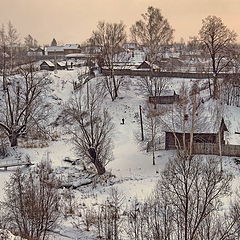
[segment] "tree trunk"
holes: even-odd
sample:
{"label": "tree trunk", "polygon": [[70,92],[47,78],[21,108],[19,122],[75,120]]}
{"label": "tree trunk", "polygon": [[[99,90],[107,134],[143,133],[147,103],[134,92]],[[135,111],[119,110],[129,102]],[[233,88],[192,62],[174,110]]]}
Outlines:
{"label": "tree trunk", "polygon": [[213,91],[213,98],[215,99],[219,99],[220,94],[219,90],[220,92],[218,80],[216,76],[215,76],[213,80],[213,88],[214,86]]}
{"label": "tree trunk", "polygon": [[118,96],[118,92],[117,87],[116,80],[114,75],[112,75],[113,82],[114,86],[114,101]]}
{"label": "tree trunk", "polygon": [[98,175],[102,175],[106,172],[105,168],[101,162],[97,159],[96,158],[93,162],[93,163],[96,168]]}
{"label": "tree trunk", "polygon": [[13,147],[17,146],[18,142],[18,134],[16,132],[12,132],[9,136],[9,142],[10,140],[11,147]]}

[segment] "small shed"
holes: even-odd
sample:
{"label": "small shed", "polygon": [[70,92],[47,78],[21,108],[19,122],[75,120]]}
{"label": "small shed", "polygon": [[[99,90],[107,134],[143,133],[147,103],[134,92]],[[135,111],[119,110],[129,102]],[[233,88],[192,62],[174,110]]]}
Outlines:
{"label": "small shed", "polygon": [[55,67],[54,63],[50,62],[52,61],[47,60],[43,61],[40,65],[40,70],[45,70],[52,71],[56,68]]}

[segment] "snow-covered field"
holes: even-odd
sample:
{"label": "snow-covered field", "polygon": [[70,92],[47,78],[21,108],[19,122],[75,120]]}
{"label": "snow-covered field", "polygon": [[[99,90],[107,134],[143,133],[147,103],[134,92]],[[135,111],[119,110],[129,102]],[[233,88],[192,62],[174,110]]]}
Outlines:
{"label": "snow-covered field", "polygon": [[[113,135],[113,151],[114,159],[107,167],[107,171],[111,172],[115,177],[111,179],[111,184],[106,184],[102,186],[98,185],[94,188],[90,187],[84,187],[74,190],[75,197],[75,201],[81,203],[88,205],[93,205],[106,199],[112,186],[116,187],[128,201],[136,197],[142,200],[146,198],[152,191],[161,172],[169,158],[174,155],[174,151],[161,150],[156,153],[156,166],[152,165],[152,155],[142,150],[136,139],[136,133],[140,131],[139,116],[139,105],[144,106],[146,98],[139,87],[139,78],[134,78],[126,77],[124,85],[120,92],[120,97],[113,102],[108,97],[104,102],[105,106],[109,111],[112,116],[115,127]],[[76,175],[80,170],[80,167],[76,166],[76,169],[69,163],[62,161],[66,157],[76,159],[77,157],[74,152],[73,146],[69,140],[69,135],[66,134],[63,127],[57,129],[61,136],[55,141],[49,142],[49,147],[39,148],[22,148],[15,150],[24,155],[29,155],[33,163],[37,163],[43,160],[49,159],[54,167],[65,177],[70,177],[75,171]],[[73,95],[73,81],[77,81],[77,75],[79,71],[84,71],[84,69],[76,69],[72,71],[61,70],[56,73],[49,73],[52,81],[51,87],[52,91],[51,95],[55,98],[48,97],[52,107],[49,118],[52,122],[61,111],[63,105]],[[228,117],[227,123],[230,131],[229,141],[234,144],[240,144],[240,135],[233,134],[240,131],[240,113],[239,108],[233,107],[229,107],[225,113]],[[51,237],[51,239],[95,239],[86,232],[81,232],[81,238],[79,238],[79,231],[73,228],[71,221],[66,219],[61,222],[58,230],[62,235],[57,234]],[[230,157],[224,159],[224,167],[233,172],[236,177],[233,183],[234,188],[237,186],[239,170]],[[10,175],[15,169],[11,167],[8,171],[0,170],[0,190],[1,188],[0,201],[4,196],[4,183],[8,180]],[[192,80],[180,79],[169,79],[170,82],[169,87],[177,91],[180,87],[182,82],[188,83]],[[125,125],[120,124],[123,117],[125,120]],[[94,83],[97,78],[90,79]]]}

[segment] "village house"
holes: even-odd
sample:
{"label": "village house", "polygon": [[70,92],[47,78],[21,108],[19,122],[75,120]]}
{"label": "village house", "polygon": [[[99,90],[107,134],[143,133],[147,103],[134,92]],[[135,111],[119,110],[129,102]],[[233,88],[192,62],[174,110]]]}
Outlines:
{"label": "village house", "polygon": [[[52,62],[48,60],[43,61],[40,65],[40,70],[44,70],[53,71],[55,70],[55,64]],[[57,62],[56,65],[56,69],[59,70],[63,70],[67,68],[67,65],[65,61],[61,61],[63,62]]]}
{"label": "village house", "polygon": [[64,56],[64,51],[63,46],[48,46],[50,47],[45,47],[45,55],[50,56]]}
{"label": "village house", "polygon": [[40,70],[44,70],[53,71],[55,68],[55,64],[48,60],[43,61],[40,65]]}
{"label": "village house", "polygon": [[[142,70],[150,70],[151,69],[151,65],[150,62],[145,60],[145,61],[142,62],[137,68],[137,69]],[[155,65],[157,64],[152,64],[152,67],[153,71],[158,71],[159,70],[159,66]]]}
{"label": "village house", "polygon": [[44,50],[40,47],[36,48],[29,48],[27,52],[27,56],[36,56],[34,57],[39,56],[43,56],[44,54]]}
{"label": "village house", "polygon": [[81,52],[80,45],[78,44],[67,44],[63,46],[53,46],[45,47],[45,55],[52,56],[64,56],[70,54],[76,54]]}
{"label": "village house", "polygon": [[[229,131],[223,118],[220,125],[214,129],[210,130],[194,131],[193,136],[192,154],[214,155],[231,156],[240,157],[240,145],[235,145],[227,144],[225,137],[225,132]],[[182,149],[183,151],[184,146],[184,142],[187,149],[189,148],[190,140],[190,132],[175,131],[169,132],[171,131],[165,131],[165,149],[167,150]],[[208,121],[207,125],[212,125],[212,123]]]}
{"label": "village house", "polygon": [[[225,144],[224,133],[225,131],[229,131],[228,130],[225,123],[223,118],[222,120],[218,127],[216,126],[213,127],[209,126],[205,129],[199,130],[194,131],[193,136],[193,143],[207,143],[218,144],[219,142],[224,145]],[[179,131],[166,131],[165,134],[165,149],[167,150],[181,148],[184,146],[184,138],[185,140],[185,144],[189,146],[190,140],[190,132],[185,132],[181,131],[177,130]],[[209,123],[209,125],[213,125],[213,123]]]}
{"label": "village house", "polygon": [[80,45],[78,44],[66,44],[66,46],[65,44],[63,48],[64,52],[64,55],[71,54],[76,54],[81,53]]}
{"label": "village house", "polygon": [[173,90],[165,90],[161,92],[160,96],[149,96],[149,102],[155,104],[172,104],[178,101],[179,97],[179,95]]}

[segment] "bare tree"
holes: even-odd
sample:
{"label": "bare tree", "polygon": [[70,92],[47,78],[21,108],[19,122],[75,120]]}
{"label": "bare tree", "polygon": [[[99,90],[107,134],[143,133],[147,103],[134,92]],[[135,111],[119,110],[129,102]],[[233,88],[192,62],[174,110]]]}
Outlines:
{"label": "bare tree", "polygon": [[111,190],[109,198],[104,202],[98,210],[97,213],[97,221],[98,237],[101,238],[109,240],[118,240],[123,238],[121,238],[122,232],[122,224],[123,220],[121,214],[122,214],[122,210],[123,198],[119,191],[117,189],[113,188]]}
{"label": "bare tree", "polygon": [[224,71],[231,62],[234,56],[233,52],[236,41],[237,34],[233,31],[229,30],[224,24],[220,18],[215,16],[209,16],[202,20],[202,26],[199,32],[200,41],[202,42],[203,49],[207,52],[211,62],[211,66],[213,75],[213,94],[212,94],[215,99],[218,99],[220,95],[219,90],[220,92],[219,85],[219,78],[218,76],[220,72]]}
{"label": "bare tree", "polygon": [[167,198],[171,206],[171,210],[175,215],[174,220],[176,228],[175,235],[177,239],[192,240],[197,238],[198,231],[205,222],[204,221],[213,213],[217,213],[221,204],[221,198],[225,196],[229,196],[231,188],[230,187],[232,176],[228,173],[221,170],[220,161],[216,159],[203,159],[199,157],[189,157],[187,158],[177,157],[171,160],[170,160],[162,174],[162,179],[159,181],[158,188],[163,195]]}
{"label": "bare tree", "polygon": [[73,140],[77,154],[87,161],[93,164],[96,169],[98,174],[101,175],[105,173],[105,166],[112,160],[111,141],[111,133],[113,129],[113,125],[111,122],[111,118],[108,113],[106,109],[102,109],[101,106],[102,96],[100,92],[95,91],[91,88],[89,95],[89,99],[81,96],[81,93],[71,100],[69,104],[67,105],[65,110],[68,117],[69,123],[73,124],[74,128],[71,132],[72,132],[73,136],[72,140]]}
{"label": "bare tree", "polygon": [[35,40],[30,34],[28,35],[24,38],[25,44],[26,46],[31,47],[37,47],[38,45],[36,38]]}
{"label": "bare tree", "polygon": [[145,46],[145,50],[147,57],[147,59],[150,63],[151,67],[151,71],[153,71],[153,65],[157,60],[157,58],[163,49],[163,47],[171,41],[173,37],[173,30],[167,20],[161,14],[159,9],[152,7],[148,7],[147,12],[142,15],[142,20],[137,21],[130,29],[132,36],[133,40],[134,40],[141,45]]}
{"label": "bare tree", "polygon": [[17,141],[20,135],[25,134],[30,129],[34,127],[39,127],[41,130],[40,123],[44,120],[45,112],[47,105],[44,103],[43,98],[45,95],[49,81],[46,75],[39,74],[34,67],[32,63],[22,68],[19,69],[19,75],[13,76],[15,77],[8,78],[8,83],[5,90],[1,93],[0,98],[1,105],[0,114],[0,127],[4,130],[8,137],[12,147],[17,145]]}
{"label": "bare tree", "polygon": [[229,105],[236,106],[240,106],[240,80],[238,76],[233,76],[235,77],[229,76],[228,76],[224,78],[222,83],[221,86],[221,99],[224,104]]}
{"label": "bare tree", "polygon": [[10,71],[12,71],[14,66],[14,59],[13,44],[17,43],[19,39],[19,34],[18,34],[16,29],[12,24],[10,20],[8,23],[7,40],[10,50]]}
{"label": "bare tree", "polygon": [[167,88],[168,84],[168,80],[166,78],[160,77],[153,77],[148,76],[140,78],[140,82],[141,86],[145,92],[151,96],[155,97],[153,100],[154,107],[155,109],[157,108],[157,104],[156,97],[161,95],[163,91]]}
{"label": "bare tree", "polygon": [[108,87],[107,88],[112,92],[111,96],[112,100],[115,100],[118,96],[119,88],[122,83],[121,79],[117,79],[115,78],[114,69],[114,62],[116,61],[117,57],[122,51],[122,44],[126,41],[126,37],[125,26],[122,22],[118,23],[113,23],[99,22],[97,26],[97,30],[93,32],[89,42],[93,45],[101,46],[102,48],[102,57],[104,60],[104,62],[110,72],[110,78],[106,78],[106,83]]}
{"label": "bare tree", "polygon": [[6,186],[6,195],[5,199],[2,203],[2,211],[4,211],[5,219],[7,228],[12,232],[19,235],[24,238],[31,239],[39,239],[43,240],[46,239],[49,232],[55,228],[60,215],[59,207],[60,201],[60,195],[58,191],[60,182],[59,181],[54,174],[52,169],[49,163],[40,163],[34,170],[29,173],[23,173],[19,168],[12,176]]}
{"label": "bare tree", "polygon": [[7,36],[6,32],[5,27],[4,25],[1,26],[0,35],[0,50],[1,56],[0,61],[1,73],[3,80],[3,90],[5,90],[6,85],[6,81],[7,59],[7,51],[6,47],[7,43]]}
{"label": "bare tree", "polygon": [[147,108],[148,106],[145,118],[145,125],[144,123],[145,129],[145,135],[147,139],[149,139],[148,145],[147,147],[147,151],[151,150],[152,152],[152,164],[155,165],[155,159],[156,143],[159,130],[160,121],[159,120],[159,112],[152,108],[151,104],[149,104],[148,103]]}
{"label": "bare tree", "polygon": [[[144,87],[149,93],[152,96],[159,96],[164,88],[166,87],[166,82],[163,78],[155,77],[153,76],[154,66],[158,59],[159,55],[165,51],[164,49],[167,44],[172,40],[173,36],[173,30],[167,20],[161,14],[159,9],[152,7],[148,7],[147,12],[142,15],[142,19],[136,22],[130,29],[133,40],[143,46],[146,54],[147,59],[150,64],[150,76],[145,78],[142,82]],[[156,103],[155,106],[156,109]]]}

